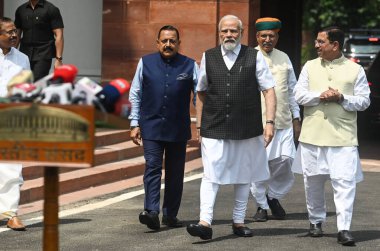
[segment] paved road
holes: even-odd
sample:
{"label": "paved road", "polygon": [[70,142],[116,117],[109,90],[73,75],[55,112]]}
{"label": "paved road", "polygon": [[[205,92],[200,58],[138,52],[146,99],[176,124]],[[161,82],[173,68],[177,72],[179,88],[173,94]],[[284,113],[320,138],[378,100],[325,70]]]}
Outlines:
{"label": "paved road", "polygon": [[[184,228],[174,229],[163,228],[158,232],[151,231],[138,222],[138,216],[143,204],[142,186],[118,193],[67,206],[60,210],[67,216],[62,216],[60,220],[60,250],[142,250],[146,251],[155,250],[318,250],[343,250],[343,247],[336,243],[336,222],[335,211],[332,201],[332,191],[327,183],[327,201],[328,215],[327,222],[324,226],[325,236],[317,239],[305,236],[308,226],[302,177],[297,174],[295,184],[292,190],[285,198],[283,204],[288,213],[287,220],[281,221],[271,220],[264,223],[252,223],[251,218],[255,211],[254,201],[250,200],[247,218],[248,226],[254,229],[254,238],[238,238],[231,233],[231,217],[233,198],[233,186],[225,186],[220,189],[215,207],[214,238],[210,241],[201,241],[197,238],[189,236]],[[380,172],[365,172],[365,182],[359,183],[352,225],[353,236],[357,239],[357,246],[349,250],[380,250],[380,202],[378,192]],[[0,250],[42,250],[42,224],[38,218],[40,213],[23,216],[25,223],[29,224],[27,232],[4,231],[5,222],[0,222]],[[188,223],[196,222],[199,214],[199,196],[200,176],[199,171],[189,174],[195,179],[185,183],[182,207],[178,217]]]}

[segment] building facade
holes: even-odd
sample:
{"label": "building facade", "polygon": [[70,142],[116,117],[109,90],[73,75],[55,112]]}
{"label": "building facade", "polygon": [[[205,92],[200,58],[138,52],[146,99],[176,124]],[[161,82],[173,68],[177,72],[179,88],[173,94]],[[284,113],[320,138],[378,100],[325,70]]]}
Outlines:
{"label": "building facade", "polygon": [[[300,70],[302,6],[302,0],[286,1],[280,0],[153,0],[98,0],[103,2],[96,6],[87,5],[85,15],[94,13],[90,8],[103,8],[98,11],[102,26],[94,32],[100,32],[99,39],[100,48],[93,49],[86,55],[98,54],[101,62],[97,73],[88,73],[92,76],[98,75],[103,82],[119,77],[132,80],[138,60],[143,55],[156,51],[157,30],[164,25],[170,24],[176,26],[179,30],[182,42],[180,52],[195,59],[199,62],[203,52],[207,49],[215,46],[219,43],[217,27],[219,19],[226,14],[233,14],[242,19],[244,26],[243,44],[256,46],[255,29],[255,22],[258,17],[271,16],[281,19],[283,23],[283,28],[280,32],[280,38],[278,48],[286,52],[292,61],[297,74]],[[86,21],[70,23],[70,14],[74,9],[75,2],[50,0],[58,5],[61,10],[69,13],[63,13],[65,25],[65,39],[66,39],[64,55],[71,53],[70,62],[74,64],[82,58],[76,58],[75,55],[80,55],[81,50],[74,42],[70,44],[70,31],[77,29],[81,31],[86,31]],[[14,0],[0,0],[0,13],[11,12],[3,5],[15,4]],[[27,0],[18,0],[21,4]],[[79,65],[84,69],[86,66]],[[85,37],[86,32],[82,32]]]}

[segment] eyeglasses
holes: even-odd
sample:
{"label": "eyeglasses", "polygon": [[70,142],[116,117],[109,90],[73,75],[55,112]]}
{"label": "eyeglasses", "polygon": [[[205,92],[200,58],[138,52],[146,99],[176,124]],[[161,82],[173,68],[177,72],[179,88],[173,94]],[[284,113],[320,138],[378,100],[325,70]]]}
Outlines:
{"label": "eyeglasses", "polygon": [[13,29],[13,30],[6,31],[2,31],[0,34],[7,34],[8,36],[12,36],[13,34],[17,35],[17,29]]}

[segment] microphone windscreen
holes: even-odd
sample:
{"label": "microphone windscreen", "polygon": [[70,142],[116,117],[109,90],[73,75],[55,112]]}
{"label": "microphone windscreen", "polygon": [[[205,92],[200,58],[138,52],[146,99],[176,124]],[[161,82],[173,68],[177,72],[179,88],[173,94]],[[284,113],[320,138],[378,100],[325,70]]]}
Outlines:
{"label": "microphone windscreen", "polygon": [[61,80],[63,84],[64,83],[73,83],[77,75],[78,71],[77,67],[73,65],[69,64],[68,64],[57,67],[55,70],[54,69],[52,80]]}
{"label": "microphone windscreen", "polygon": [[28,70],[22,70],[21,72],[16,75],[12,78],[10,80],[7,85],[8,90],[9,92],[12,87],[13,86],[22,83],[32,83],[34,79],[34,77],[32,71]]}
{"label": "microphone windscreen", "polygon": [[99,100],[99,102],[103,105],[107,112],[113,112],[115,108],[115,104],[119,99],[121,95],[119,90],[113,85],[109,84],[108,84],[103,87],[103,90],[96,94],[96,96]]}
{"label": "microphone windscreen", "polygon": [[119,91],[120,95],[121,95],[129,91],[131,85],[130,84],[127,80],[120,78],[116,78],[118,79],[111,80],[109,84],[112,86],[113,86]]}

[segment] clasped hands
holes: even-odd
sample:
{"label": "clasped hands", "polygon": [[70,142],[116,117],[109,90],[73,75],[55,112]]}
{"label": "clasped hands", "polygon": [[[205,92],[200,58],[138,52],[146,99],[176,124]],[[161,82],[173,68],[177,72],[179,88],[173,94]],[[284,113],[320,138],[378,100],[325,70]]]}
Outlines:
{"label": "clasped hands", "polygon": [[334,89],[330,87],[327,88],[329,89],[321,93],[319,97],[320,99],[320,101],[329,102],[340,102],[342,98],[342,94],[337,90],[339,89]]}

